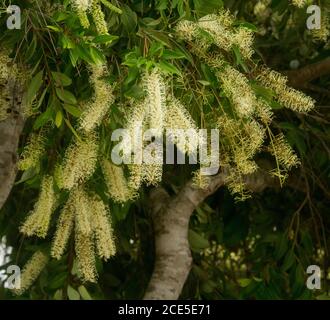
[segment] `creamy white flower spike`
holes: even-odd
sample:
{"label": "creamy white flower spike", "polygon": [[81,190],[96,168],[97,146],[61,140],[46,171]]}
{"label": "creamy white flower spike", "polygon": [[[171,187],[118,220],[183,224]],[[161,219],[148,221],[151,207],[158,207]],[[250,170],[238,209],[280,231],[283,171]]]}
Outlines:
{"label": "creamy white flower spike", "polygon": [[114,233],[111,220],[109,209],[105,205],[102,200],[96,197],[91,198],[91,206],[94,211],[92,215],[92,227],[94,232],[96,244],[97,252],[98,256],[102,259],[107,260],[116,254],[116,248],[114,240]]}
{"label": "creamy white flower spike", "polygon": [[56,230],[51,249],[51,256],[56,259],[60,259],[64,253],[68,243],[68,241],[73,230],[74,224],[75,212],[73,204],[70,198],[62,210],[60,215],[58,219],[57,226]]}
{"label": "creamy white flower spike", "polygon": [[95,133],[91,132],[80,140],[76,140],[70,145],[66,151],[64,161],[61,169],[62,171],[60,175],[62,179],[62,183],[64,188],[70,190],[77,185],[82,182],[86,181],[94,172],[96,167],[98,156],[98,139]]}
{"label": "creamy white flower spike", "polygon": [[28,142],[25,146],[21,155],[20,159],[18,163],[18,168],[21,170],[26,170],[30,168],[39,167],[41,158],[45,152],[45,139],[43,135],[41,134],[37,134],[33,133],[29,138]]}
{"label": "creamy white flower spike", "polygon": [[24,293],[33,283],[39,276],[42,271],[45,267],[48,261],[48,257],[42,252],[40,251],[36,251],[31,258],[26,264],[23,269],[21,275],[20,288],[18,289],[13,290],[13,291],[16,295],[20,295]]}
{"label": "creamy white flower spike", "polygon": [[150,128],[159,130],[160,135],[163,131],[164,125],[164,121],[166,106],[166,90],[164,81],[162,76],[158,70],[154,69],[151,73],[146,73],[143,78],[143,83],[144,89],[147,95],[144,104],[145,116],[145,120]]}
{"label": "creamy white flower spike", "polygon": [[307,0],[291,0],[292,4],[297,7],[300,8],[302,8],[307,5],[308,1],[307,3]]}
{"label": "creamy white flower spike", "polygon": [[271,89],[276,93],[276,97],[279,103],[286,107],[298,112],[308,112],[312,110],[315,106],[315,101],[310,97],[306,95],[302,92],[292,88],[287,85],[288,80],[287,77],[281,74],[266,67],[265,67],[260,70],[257,80],[263,85]]}
{"label": "creamy white flower spike", "polygon": [[128,182],[124,174],[123,167],[116,165],[112,163],[108,160],[104,159],[102,162],[102,169],[110,197],[116,202],[123,203],[134,198],[135,196],[135,190],[133,190],[128,186]]}
{"label": "creamy white flower spike", "polygon": [[108,74],[107,66],[102,65],[95,65],[91,67],[91,77],[90,75],[91,83],[94,88],[94,95],[91,100],[84,103],[82,107],[83,112],[79,120],[79,129],[88,133],[95,129],[96,127],[100,125],[105,116],[109,110],[114,101],[113,90],[112,86],[104,79],[101,79]]}
{"label": "creamy white flower spike", "polygon": [[41,238],[45,238],[48,232],[49,227],[51,218],[56,205],[56,195],[54,190],[54,186],[53,177],[47,176],[42,179],[40,194],[36,204],[35,204],[34,208],[24,223],[20,228],[20,231],[24,234],[28,236],[37,236]]}
{"label": "creamy white flower spike", "polygon": [[221,83],[223,89],[227,95],[232,101],[237,113],[241,117],[250,117],[254,113],[257,103],[257,99],[249,84],[248,80],[242,73],[230,66],[226,66],[223,71],[217,72],[217,76]]}

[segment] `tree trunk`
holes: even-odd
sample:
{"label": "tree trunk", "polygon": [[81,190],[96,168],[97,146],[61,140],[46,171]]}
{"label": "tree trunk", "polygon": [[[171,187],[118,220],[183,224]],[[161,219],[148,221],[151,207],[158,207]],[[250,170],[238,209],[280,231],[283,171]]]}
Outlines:
{"label": "tree trunk", "polygon": [[[226,173],[222,172],[217,175],[209,178],[208,188],[204,189],[194,187],[192,181],[188,182],[175,197],[171,198],[163,188],[158,188],[152,191],[150,196],[151,210],[154,223],[155,241],[155,249],[156,259],[153,273],[144,297],[147,300],[173,300],[178,299],[192,266],[192,260],[188,238],[189,223],[191,215],[198,206],[209,196],[217,191],[225,183]],[[245,182],[249,189],[255,192],[260,192],[268,186],[275,186],[279,183],[265,171],[260,169],[254,174],[245,177]]]}
{"label": "tree trunk", "polygon": [[16,164],[17,162],[17,150],[19,139],[23,129],[24,122],[21,110],[22,98],[22,87],[14,80],[9,80],[7,84],[8,87],[6,91],[10,94],[5,95],[3,87],[0,87],[0,107],[7,111],[8,117],[4,120],[0,122],[0,188],[0,209],[2,208],[14,184],[17,170]]}

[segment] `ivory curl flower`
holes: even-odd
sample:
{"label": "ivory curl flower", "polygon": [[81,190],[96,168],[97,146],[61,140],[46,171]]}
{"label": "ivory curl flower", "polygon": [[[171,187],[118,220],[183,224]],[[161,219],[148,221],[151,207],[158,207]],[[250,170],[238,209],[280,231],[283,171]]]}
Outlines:
{"label": "ivory curl flower", "polygon": [[256,114],[257,116],[261,121],[264,125],[269,125],[272,121],[274,114],[270,106],[265,102],[261,99],[258,99],[258,101],[256,105]]}
{"label": "ivory curl flower", "polygon": [[230,66],[226,66],[222,72],[220,70],[217,74],[217,78],[218,77],[222,85],[222,87],[227,96],[231,99],[237,113],[241,117],[247,117],[251,116],[254,112],[257,104],[257,100],[255,95],[251,88],[247,79],[244,75],[237,70]]}
{"label": "ivory curl flower", "polygon": [[89,28],[90,24],[87,15],[87,13],[90,8],[91,4],[91,1],[89,0],[71,0],[71,2],[77,14],[81,24],[84,28]]}
{"label": "ivory curl flower", "polygon": [[159,184],[161,182],[163,173],[163,165],[161,164],[143,164],[143,168],[142,166],[143,172],[143,182],[147,183],[145,184],[148,185],[155,186]]}
{"label": "ivory curl flower", "polygon": [[253,160],[253,158],[262,146],[264,140],[265,132],[264,128],[259,123],[254,120],[240,121],[232,119],[225,115],[218,118],[218,124],[222,137],[224,152],[227,152],[231,163],[241,175],[253,173],[257,169],[257,165]]}
{"label": "ivory curl flower", "polygon": [[62,210],[58,220],[56,230],[51,249],[51,256],[56,259],[60,259],[65,251],[68,241],[72,232],[74,224],[75,213],[71,197]]}
{"label": "ivory curl flower", "polygon": [[76,230],[75,235],[75,250],[77,258],[78,263],[78,267],[80,274],[82,280],[94,283],[97,281],[97,273],[95,265],[95,246],[93,240],[93,235],[91,234],[85,235]]}
{"label": "ivory curl flower", "polygon": [[56,195],[54,190],[53,179],[51,176],[44,177],[41,185],[41,189],[39,197],[32,211],[24,223],[20,228],[20,231],[24,234],[28,236],[36,235],[41,238],[45,238],[47,234],[49,227],[50,222],[56,203]]}
{"label": "ivory curl flower", "polygon": [[225,178],[225,183],[229,190],[234,196],[235,194],[235,200],[239,201],[243,201],[247,199],[251,198],[251,193],[247,188],[245,182],[244,184],[243,176],[238,170],[233,167],[229,169],[229,175]]}
{"label": "ivory curl flower", "polygon": [[198,28],[196,24],[194,22],[186,20],[182,20],[177,24],[175,29],[180,38],[190,41],[194,40],[197,36],[198,32]]}
{"label": "ivory curl flower", "polygon": [[111,85],[105,80],[101,78],[107,75],[107,70],[106,66],[102,65],[94,65],[91,69],[91,82],[94,88],[94,95],[91,100],[84,104],[83,109],[84,110],[79,120],[80,121],[79,126],[80,129],[86,132],[90,132],[98,126],[101,122],[108,111],[111,105],[114,101],[113,90]]}
{"label": "ivory curl flower", "polygon": [[71,195],[74,208],[75,216],[75,231],[83,235],[88,235],[92,233],[91,218],[91,210],[94,210],[90,205],[90,199],[88,195],[82,186],[80,186],[73,190]]}
{"label": "ivory curl flower", "polygon": [[111,222],[109,209],[105,205],[102,200],[95,195],[92,196],[88,195],[83,186],[81,186],[71,191],[69,198],[60,215],[55,236],[53,242],[51,252],[51,256],[59,260],[63,254],[70,236],[73,231],[75,233],[76,245],[81,250],[76,252],[78,258],[81,262],[81,269],[88,268],[82,271],[83,276],[89,274],[86,280],[90,281],[91,275],[95,273],[91,266],[91,262],[86,261],[85,251],[81,253],[82,248],[80,246],[83,237],[87,237],[86,243],[89,244],[87,250],[92,251],[94,247],[94,237],[96,244],[97,252],[100,258],[106,260],[115,254],[116,250]]}
{"label": "ivory curl flower", "polygon": [[98,140],[96,135],[93,131],[85,136],[80,140],[76,139],[68,148],[66,151],[64,161],[62,168],[61,177],[64,188],[69,190],[78,185],[77,184],[86,180],[93,174],[97,163],[98,153]]}
{"label": "ivory curl flower", "polygon": [[299,166],[300,162],[297,156],[289,144],[286,140],[283,134],[278,134],[272,142],[272,146],[271,144],[270,149],[271,152],[276,158],[279,163],[285,170],[289,170],[293,167]]}
{"label": "ivory curl flower", "polygon": [[89,196],[84,189],[81,187],[76,190],[72,200],[73,202],[75,214],[75,249],[81,278],[85,281],[96,282],[97,276],[95,261],[95,246],[96,244],[97,253],[101,259],[107,260],[114,255],[116,251],[115,247],[113,231],[111,223],[110,214],[103,202],[96,195],[92,196]]}
{"label": "ivory curl flower", "polygon": [[88,194],[82,185],[70,191],[69,199],[62,210],[58,223],[55,236],[53,242],[51,252],[51,256],[59,260],[64,252],[71,233],[74,233],[75,247],[75,251],[78,263],[79,275],[83,281],[96,282],[97,274],[95,263],[96,252],[101,259],[106,260],[115,255],[116,249],[114,239],[114,234],[109,210],[98,196]]}
{"label": "ivory curl flower", "polygon": [[141,147],[143,130],[147,128],[145,121],[146,115],[146,111],[144,107],[144,101],[131,106],[130,107],[125,126],[131,138],[131,150],[124,151],[128,157],[132,156],[132,152],[133,150],[134,160],[139,163],[142,162],[142,149]]}
{"label": "ivory curl flower", "polygon": [[145,125],[144,121],[146,117],[146,112],[145,108],[144,103],[138,103],[131,106],[130,107],[127,118],[125,126],[127,130],[129,130],[130,133],[132,137],[139,132],[139,130],[143,129],[144,125]]}
{"label": "ivory curl flower", "polygon": [[307,0],[291,0],[292,4],[297,7],[300,8],[302,8],[307,5]]}
{"label": "ivory curl flower", "polygon": [[[168,134],[168,129],[176,130],[177,129],[189,130],[191,129],[197,132],[197,126],[195,122],[187,110],[182,104],[179,100],[174,97],[171,97],[167,104],[165,119],[165,126]],[[184,146],[180,145],[177,145],[181,152],[190,154],[190,153],[195,151],[198,147],[199,143],[199,138],[198,134],[195,135],[191,134],[188,142]],[[176,142],[173,139],[170,137],[172,142]]]}
{"label": "ivory curl flower", "polygon": [[137,190],[141,187],[143,178],[143,165],[141,164],[132,164],[128,166],[129,172],[128,187],[132,190],[136,191]]}
{"label": "ivory curl flower", "polygon": [[143,78],[143,85],[147,95],[144,103],[145,113],[145,119],[150,129],[158,129],[162,133],[163,129],[166,104],[166,99],[165,95],[166,93],[165,84],[162,76],[158,70],[154,69],[151,73],[146,73]]}
{"label": "ivory curl flower", "polygon": [[92,209],[89,202],[89,198],[82,186],[73,191],[72,199],[74,207],[75,215],[75,251],[78,263],[78,267],[82,281],[96,282],[97,274],[95,264],[95,247],[92,230],[91,223],[91,211]]}
{"label": "ivory curl flower", "polygon": [[291,109],[298,112],[307,112],[313,109],[315,105],[315,101],[311,98],[303,93],[297,90],[292,88],[287,85],[288,78],[277,72],[265,67],[261,69],[257,79],[261,84],[270,89],[274,91],[277,97],[278,102]]}
{"label": "ivory curl flower", "polygon": [[107,187],[111,198],[115,201],[121,203],[126,202],[134,197],[134,191],[130,188],[129,188],[127,180],[124,174],[123,168],[114,164],[105,158],[102,162],[102,169]]}
{"label": "ivory curl flower", "polygon": [[24,293],[32,284],[38,277],[46,265],[48,261],[48,257],[43,253],[40,251],[36,251],[31,258],[26,264],[23,269],[21,275],[20,288],[18,289],[14,289],[14,293],[18,295],[20,295]]}
{"label": "ivory curl flower", "polygon": [[227,29],[231,23],[229,15],[226,19],[221,19],[221,23],[216,14],[210,14],[199,19],[198,24],[199,27],[209,33],[212,37],[215,44],[227,51],[231,48],[233,40],[233,33]]}
{"label": "ivory curl flower", "polygon": [[106,0],[71,0],[73,6],[80,20],[81,25],[85,28],[89,28],[90,24],[87,14],[91,13],[94,23],[99,34],[108,34],[107,24],[105,20],[105,16],[102,10],[101,3],[114,12],[120,14],[122,13],[122,10]]}
{"label": "ivory curl flower", "polygon": [[254,39],[253,33],[250,30],[243,27],[234,27],[234,17],[227,11],[222,11],[218,14],[210,14],[200,18],[197,22],[185,21],[179,22],[176,28],[178,35],[182,38],[189,41],[194,41],[206,49],[212,43],[216,44],[219,48],[229,51],[234,46],[238,47],[244,57],[249,58],[252,56],[253,52],[252,46]]}
{"label": "ivory curl flower", "polygon": [[105,16],[100,5],[98,0],[91,0],[91,12],[93,19],[95,25],[98,33],[101,34],[108,34],[108,29],[107,24],[105,20]]}
{"label": "ivory curl flower", "polygon": [[83,235],[90,235],[92,232],[90,214],[91,207],[89,201],[90,200],[88,196],[82,187],[77,187],[72,190],[66,203],[61,212],[58,220],[56,232],[53,241],[51,251],[51,255],[53,258],[60,259],[63,254],[71,234],[75,225],[75,231]]}
{"label": "ivory curl flower", "polygon": [[28,142],[24,148],[19,161],[18,164],[18,168],[21,170],[26,170],[30,168],[37,167],[40,165],[40,160],[43,155],[45,151],[45,139],[43,135],[41,134],[37,134],[33,133],[29,138]]}
{"label": "ivory curl flower", "polygon": [[[139,129],[153,129],[156,136],[162,136],[164,132],[164,123],[166,115],[166,88],[163,76],[158,69],[154,69],[150,72],[146,72],[143,77],[142,82],[143,87],[146,94],[145,100],[141,103],[134,106],[129,115],[126,127],[130,132],[131,135],[134,139]],[[124,183],[123,174],[118,172],[118,176],[120,180],[111,179],[107,178],[109,192],[116,201],[121,202],[127,201],[135,195],[134,191],[137,190],[141,183],[144,182],[149,185],[156,185],[161,181],[162,175],[162,165],[156,164],[148,164],[143,163],[139,164],[130,165],[130,178],[129,182]],[[118,168],[112,167],[108,164],[105,168],[106,175],[112,174],[113,170],[119,171]],[[114,181],[121,187],[115,190]]]}
{"label": "ivory curl flower", "polygon": [[253,11],[259,20],[263,21],[267,19],[270,15],[272,11],[270,7],[269,7],[271,3],[271,0],[259,0],[255,5]]}
{"label": "ivory curl flower", "polygon": [[116,251],[116,248],[114,240],[114,235],[109,209],[104,205],[103,201],[95,196],[91,200],[90,204],[93,209],[92,220],[92,227],[94,232],[96,245],[98,256],[102,259],[107,260],[111,257],[115,255]]}

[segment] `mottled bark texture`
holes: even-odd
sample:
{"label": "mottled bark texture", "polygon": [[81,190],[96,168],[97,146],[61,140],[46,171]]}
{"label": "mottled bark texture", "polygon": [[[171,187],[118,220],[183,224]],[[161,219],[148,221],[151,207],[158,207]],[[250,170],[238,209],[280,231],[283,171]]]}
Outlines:
{"label": "mottled bark texture", "polygon": [[289,81],[289,84],[294,87],[299,89],[303,89],[307,87],[310,82],[320,77],[330,74],[330,58],[326,58],[326,59],[320,61],[316,63],[309,65],[308,65],[297,70],[292,70],[285,72],[288,77]]}
{"label": "mottled bark texture", "polygon": [[[157,188],[152,191],[150,196],[151,210],[154,223],[155,241],[155,249],[156,259],[153,273],[144,297],[147,300],[171,300],[178,299],[191,268],[192,264],[192,258],[188,238],[189,221],[191,216],[194,211],[206,198],[212,194],[225,183],[226,173],[223,171],[217,175],[209,178],[208,188],[202,189],[195,187],[191,180],[186,184],[176,196],[172,197],[162,188]],[[246,177],[246,183],[249,189],[255,192],[260,192],[270,185],[277,185],[276,181],[266,171],[260,170],[256,173]]]}
{"label": "mottled bark texture", "polygon": [[21,110],[23,91],[21,86],[13,79],[9,79],[6,83],[0,85],[0,100],[1,108],[6,111],[7,115],[5,120],[0,121],[0,209],[2,208],[13,186],[15,180],[17,169],[16,170],[17,156],[17,149],[21,133],[23,129],[24,123]]}

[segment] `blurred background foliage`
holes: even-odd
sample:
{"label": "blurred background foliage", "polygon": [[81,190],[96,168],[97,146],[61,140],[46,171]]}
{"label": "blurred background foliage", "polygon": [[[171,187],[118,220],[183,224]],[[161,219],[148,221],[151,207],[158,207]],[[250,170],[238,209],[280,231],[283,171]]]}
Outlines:
{"label": "blurred background foliage", "polygon": [[[318,39],[306,27],[306,8],[299,9],[286,0],[259,1],[205,0],[135,0],[111,1],[123,10],[121,16],[104,7],[110,35],[100,36],[91,29],[84,33],[75,14],[68,10],[69,1],[54,1],[15,1],[22,9],[23,23],[29,27],[13,32],[5,29],[6,14],[0,16],[1,46],[19,49],[17,57],[34,70],[40,70],[40,65],[46,66],[42,77],[36,73],[30,97],[35,97],[35,116],[27,122],[21,146],[25,143],[29,132],[43,128],[48,132],[47,145],[50,150],[43,171],[61,149],[75,132],[72,124],[80,111],[76,104],[76,98],[87,99],[91,95],[86,68],[80,64],[110,60],[110,83],[115,82],[125,97],[138,97],[142,94],[137,82],[142,65],[155,64],[169,74],[181,73],[184,68],[184,59],[190,59],[189,52],[167,32],[181,19],[193,19],[226,7],[236,14],[240,23],[248,23],[256,32],[255,48],[259,59],[275,70],[285,71],[299,68],[329,57],[329,42]],[[283,131],[301,159],[301,166],[294,171],[284,187],[268,189],[243,202],[237,202],[225,187],[220,189],[198,208],[191,219],[189,235],[194,264],[181,296],[186,299],[329,299],[329,262],[330,227],[329,158],[329,122],[330,76],[322,76],[303,89],[317,101],[317,108],[309,115],[294,112],[280,108],[276,111],[276,126]],[[119,253],[107,263],[98,262],[97,266],[100,276],[98,284],[82,284],[78,277],[75,264],[70,253],[58,262],[52,259],[32,288],[19,299],[129,299],[142,298],[153,268],[154,255],[152,222],[147,209],[149,189],[145,187],[137,201],[120,205],[110,202]],[[21,265],[38,249],[49,246],[47,242],[22,237],[18,232],[18,226],[34,203],[38,193],[41,173],[28,171],[19,177],[9,199],[0,214],[0,238],[5,235],[7,245],[13,248],[7,264],[16,263]],[[165,170],[164,182],[174,193],[188,180],[191,168],[175,166]],[[312,264],[320,265],[323,272],[322,289],[313,291],[306,289],[306,268]],[[188,102],[208,98],[212,105],[212,92],[201,88],[202,92],[190,91],[182,99]],[[111,130],[122,125],[122,110],[114,104],[109,115]],[[51,70],[64,74],[60,81],[67,82],[65,97],[56,95],[56,82]],[[0,299],[18,299],[6,289],[0,286]],[[202,70],[200,82],[211,82],[207,70]],[[194,115],[199,114],[198,103],[192,103],[190,111]],[[102,189],[97,174],[90,183]],[[127,73],[121,74],[120,64],[127,65]],[[265,7],[256,7],[264,2]],[[326,6],[326,0],[319,5]]]}

